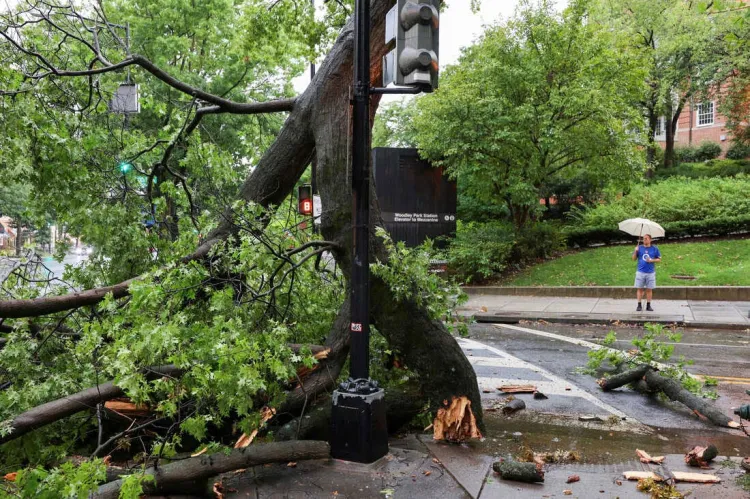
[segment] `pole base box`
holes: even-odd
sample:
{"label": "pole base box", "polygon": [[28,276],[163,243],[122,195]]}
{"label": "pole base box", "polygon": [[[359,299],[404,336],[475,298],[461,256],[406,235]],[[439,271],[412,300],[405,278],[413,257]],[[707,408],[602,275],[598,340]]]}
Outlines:
{"label": "pole base box", "polygon": [[372,393],[364,394],[337,390],[333,392],[332,400],[331,433],[331,454],[333,458],[362,463],[372,463],[388,453],[388,435],[386,421],[386,410],[383,389],[378,389]]}

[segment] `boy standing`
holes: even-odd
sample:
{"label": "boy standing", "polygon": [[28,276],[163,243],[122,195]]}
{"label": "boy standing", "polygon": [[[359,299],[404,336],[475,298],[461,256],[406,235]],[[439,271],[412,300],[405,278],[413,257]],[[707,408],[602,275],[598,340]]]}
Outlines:
{"label": "boy standing", "polygon": [[644,290],[646,295],[647,302],[646,311],[653,311],[651,304],[653,290],[656,286],[655,263],[662,261],[659,249],[651,244],[651,235],[647,234],[643,236],[643,245],[637,245],[632,255],[632,259],[638,261],[634,287],[637,288],[637,311],[643,311],[641,302]]}

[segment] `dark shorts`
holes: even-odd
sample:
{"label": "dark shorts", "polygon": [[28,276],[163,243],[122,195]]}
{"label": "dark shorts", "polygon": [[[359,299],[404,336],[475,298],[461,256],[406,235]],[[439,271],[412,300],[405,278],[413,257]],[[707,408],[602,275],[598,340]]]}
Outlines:
{"label": "dark shorts", "polygon": [[634,287],[640,289],[654,289],[656,286],[656,277],[655,273],[648,273],[636,272]]}

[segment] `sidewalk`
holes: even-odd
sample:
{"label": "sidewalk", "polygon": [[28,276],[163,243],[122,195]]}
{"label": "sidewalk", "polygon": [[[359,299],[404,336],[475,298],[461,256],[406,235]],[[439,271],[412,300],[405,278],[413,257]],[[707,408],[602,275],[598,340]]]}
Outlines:
{"label": "sidewalk", "polygon": [[[499,457],[480,452],[474,444],[458,445],[433,442],[430,435],[410,435],[403,439],[390,441],[390,454],[372,464],[351,463],[330,459],[296,463],[294,468],[284,464],[260,466],[239,472],[223,475],[222,485],[225,498],[259,498],[408,499],[412,498],[453,499],[541,498],[548,497],[645,499],[649,495],[637,491],[637,482],[624,480],[622,473],[626,471],[650,471],[663,475],[677,471],[697,472],[718,475],[721,483],[704,485],[679,483],[677,489],[695,498],[745,499],[748,494],[736,484],[736,479],[744,473],[739,466],[739,458],[732,458],[733,466],[714,465],[711,470],[700,470],[686,466],[682,454],[668,454],[663,465],[643,464],[635,458],[616,463],[599,465],[581,463],[545,466],[545,483],[531,484],[502,480],[490,467]],[[580,481],[567,484],[568,477],[578,474]],[[570,495],[564,494],[565,489],[571,491]]]}
{"label": "sidewalk", "polygon": [[711,328],[750,329],[750,302],[726,301],[658,300],[658,295],[653,303],[654,312],[636,312],[636,298],[622,299],[585,297],[570,298],[556,297],[471,294],[468,302],[459,309],[460,315],[473,316],[479,322],[513,323],[523,320],[545,320],[551,322],[578,323],[603,323],[620,322],[677,324],[692,327]]}

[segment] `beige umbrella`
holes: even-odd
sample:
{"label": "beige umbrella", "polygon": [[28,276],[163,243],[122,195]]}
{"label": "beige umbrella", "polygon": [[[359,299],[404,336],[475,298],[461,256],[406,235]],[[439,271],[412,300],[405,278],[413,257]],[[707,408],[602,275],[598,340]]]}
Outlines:
{"label": "beige umbrella", "polygon": [[619,230],[638,237],[639,241],[642,236],[649,234],[652,238],[664,237],[665,231],[659,224],[650,220],[643,218],[634,218],[623,221],[618,224]]}

